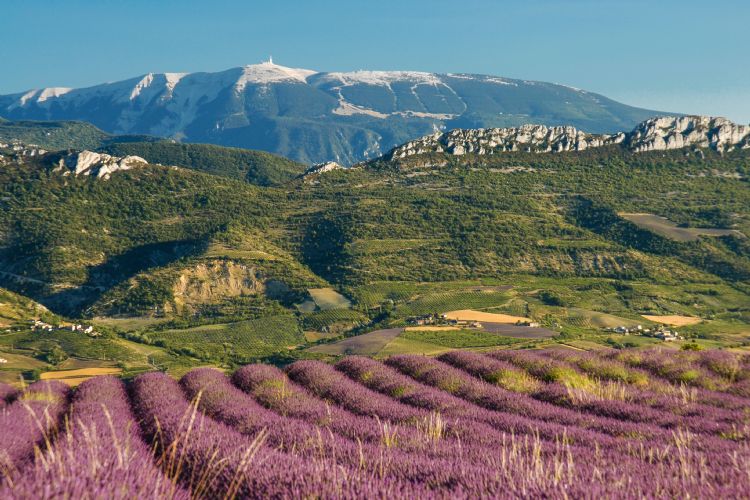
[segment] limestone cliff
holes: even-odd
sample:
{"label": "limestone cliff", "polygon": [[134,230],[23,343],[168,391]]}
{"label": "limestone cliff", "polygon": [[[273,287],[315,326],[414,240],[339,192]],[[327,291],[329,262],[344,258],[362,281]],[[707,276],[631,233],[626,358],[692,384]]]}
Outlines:
{"label": "limestone cliff", "polygon": [[636,153],[649,151],[675,149],[687,147],[710,148],[722,153],[738,148],[750,148],[750,126],[736,124],[726,119],[701,116],[685,116],[681,117],[658,117],[644,121],[629,133],[603,134],[589,134],[570,126],[562,127],[549,127],[541,125],[527,125],[509,128],[456,129],[445,133],[440,132],[411,141],[395,148],[384,156],[388,160],[428,153],[444,153],[452,155],[475,154],[493,154],[512,151],[540,153],[555,153],[569,151],[578,151],[610,145],[619,145]]}

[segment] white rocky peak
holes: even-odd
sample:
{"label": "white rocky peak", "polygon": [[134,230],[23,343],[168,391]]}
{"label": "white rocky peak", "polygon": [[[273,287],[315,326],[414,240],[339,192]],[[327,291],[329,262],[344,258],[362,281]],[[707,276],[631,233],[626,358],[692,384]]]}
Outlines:
{"label": "white rocky peak", "polygon": [[141,91],[151,86],[154,80],[154,73],[149,73],[143,77],[136,85],[132,90],[129,97],[129,100],[133,100],[140,95]]}
{"label": "white rocky peak", "polygon": [[306,83],[308,77],[318,73],[316,71],[304,69],[291,68],[275,64],[270,60],[259,64],[249,65],[242,68],[242,72],[234,87],[241,92],[247,84],[264,84],[288,81],[302,83]]}
{"label": "white rocky peak", "polygon": [[190,73],[164,73],[166,81],[166,87],[169,93],[171,94],[175,87],[179,82],[182,79]]}
{"label": "white rocky peak", "polygon": [[324,162],[312,165],[305,171],[303,175],[306,176],[314,174],[319,174],[345,168],[338,163],[333,161]]}
{"label": "white rocky peak", "polygon": [[569,126],[549,127],[538,125],[527,125],[511,128],[458,129],[443,133],[438,132],[404,144],[392,150],[386,155],[387,159],[398,158],[427,153],[446,153],[454,155],[462,155],[467,153],[482,154],[491,154],[510,151],[521,151],[537,153],[575,151],[615,144],[621,144],[634,152],[675,149],[686,147],[710,148],[722,153],[738,148],[750,148],[750,126],[736,124],[726,119],[701,116],[659,117],[642,122],[631,133],[601,134],[589,134]]}
{"label": "white rocky peak", "polygon": [[147,165],[147,161],[141,157],[135,156],[116,157],[116,156],[84,150],[83,151],[71,153],[61,158],[55,171],[63,171],[63,175],[73,174],[75,176],[83,175],[86,176],[93,176],[97,178],[107,180],[113,172],[128,170]]}

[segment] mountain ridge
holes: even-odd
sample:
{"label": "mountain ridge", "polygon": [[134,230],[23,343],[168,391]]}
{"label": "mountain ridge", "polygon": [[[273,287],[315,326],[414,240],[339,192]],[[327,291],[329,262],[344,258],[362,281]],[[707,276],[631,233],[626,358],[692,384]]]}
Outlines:
{"label": "mountain ridge", "polygon": [[528,124],[519,127],[480,129],[455,129],[449,132],[432,134],[408,142],[389,151],[383,158],[389,160],[427,153],[443,153],[458,156],[468,153],[480,154],[491,154],[516,151],[542,153],[552,153],[570,151],[578,151],[610,145],[619,145],[632,152],[641,152],[677,149],[688,147],[710,148],[721,153],[729,152],[736,148],[745,149],[750,148],[750,126],[733,123],[725,118],[693,115],[678,117],[661,116],[649,119],[639,124],[629,133],[620,132],[613,134],[593,134],[581,131],[571,126],[550,127]]}
{"label": "mountain ridge", "polygon": [[557,84],[484,75],[406,71],[380,71],[324,72],[280,66],[269,61],[213,73],[150,73],[126,80],[77,89],[53,87],[0,96],[0,115],[11,120],[85,120],[110,133],[155,135],[190,142],[201,142],[269,151],[308,163],[331,161],[347,164],[376,157],[407,140],[440,130],[521,125],[528,122],[553,126],[569,124],[596,133],[610,133],[631,128],[657,112],[627,106],[597,94]]}

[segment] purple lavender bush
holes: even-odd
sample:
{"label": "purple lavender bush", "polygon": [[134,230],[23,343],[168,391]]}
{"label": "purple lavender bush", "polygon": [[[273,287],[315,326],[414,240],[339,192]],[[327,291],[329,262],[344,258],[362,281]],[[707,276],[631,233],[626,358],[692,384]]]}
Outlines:
{"label": "purple lavender bush", "polygon": [[27,387],[14,402],[0,412],[0,481],[5,480],[11,482],[18,472],[30,464],[34,456],[35,449],[46,449],[53,440],[68,404],[69,388],[63,383],[56,381],[38,381]]}

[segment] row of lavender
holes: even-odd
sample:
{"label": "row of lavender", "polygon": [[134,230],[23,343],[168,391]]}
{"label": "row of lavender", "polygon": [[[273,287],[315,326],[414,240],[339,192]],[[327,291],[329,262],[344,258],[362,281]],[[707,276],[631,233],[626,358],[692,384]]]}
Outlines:
{"label": "row of lavender", "polygon": [[348,357],[333,365],[312,361],[299,361],[283,371],[267,365],[248,365],[229,377],[214,369],[195,369],[176,382],[160,372],[140,375],[128,387],[116,378],[100,377],[84,383],[72,394],[62,385],[39,382],[19,394],[0,387],[0,494],[3,498],[102,497],[112,498],[295,497],[391,497],[648,496],[742,497],[750,491],[750,401],[743,391],[750,376],[750,362],[731,353],[615,352],[600,355],[565,351],[500,351],[484,354],[456,351],[438,357],[394,356],[383,363],[362,357]]}

